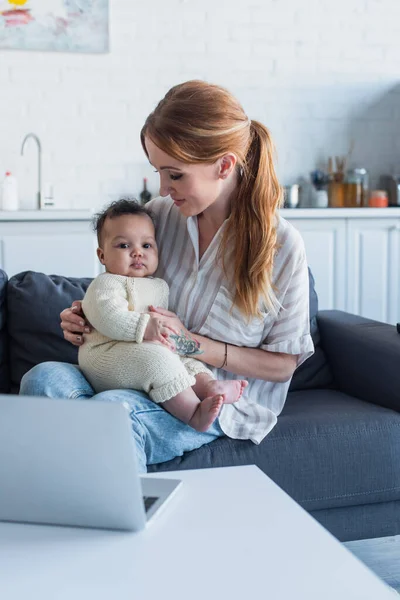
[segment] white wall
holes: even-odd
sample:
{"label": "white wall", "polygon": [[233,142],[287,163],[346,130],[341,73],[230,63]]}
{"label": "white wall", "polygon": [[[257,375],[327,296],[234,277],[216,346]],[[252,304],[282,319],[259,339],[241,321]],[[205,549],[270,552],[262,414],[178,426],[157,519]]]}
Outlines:
{"label": "white wall", "polygon": [[400,93],[398,89],[400,68],[400,0],[117,0],[110,0],[110,54],[86,55],[0,51],[0,172],[12,167],[19,175],[24,207],[33,206],[36,157],[34,147],[28,146],[24,159],[18,156],[24,134],[32,130],[41,137],[44,154],[44,180],[54,182],[58,207],[98,207],[124,193],[138,194],[142,175],[150,175],[151,191],[156,192],[157,177],[147,165],[139,141],[139,132],[145,118],[165,92],[174,84],[192,78],[200,78],[224,85],[238,96],[250,117],[262,120],[273,131],[278,151],[278,166],[282,184],[290,183],[326,160],[328,156],[347,153],[351,138],[355,139],[354,161],[371,169],[373,174],[400,169]]}

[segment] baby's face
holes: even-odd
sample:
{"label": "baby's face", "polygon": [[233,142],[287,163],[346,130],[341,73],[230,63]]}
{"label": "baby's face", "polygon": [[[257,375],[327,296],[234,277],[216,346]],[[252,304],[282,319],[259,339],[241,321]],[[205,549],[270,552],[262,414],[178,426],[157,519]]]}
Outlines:
{"label": "baby's face", "polygon": [[106,267],[106,271],[115,274],[132,277],[144,277],[153,275],[158,265],[158,251],[155,238],[155,230],[152,220],[146,215],[128,215],[111,218],[107,218],[103,226],[101,246],[97,251],[100,262]]}

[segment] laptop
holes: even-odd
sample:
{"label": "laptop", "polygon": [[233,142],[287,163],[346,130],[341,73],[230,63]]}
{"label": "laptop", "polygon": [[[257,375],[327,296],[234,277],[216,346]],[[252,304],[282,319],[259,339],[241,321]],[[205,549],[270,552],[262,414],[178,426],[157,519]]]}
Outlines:
{"label": "laptop", "polygon": [[93,400],[69,400],[22,396],[0,395],[0,520],[5,521],[139,531],[153,518],[173,495],[181,484],[180,480],[144,477],[139,476],[128,405],[120,403],[111,403]]}

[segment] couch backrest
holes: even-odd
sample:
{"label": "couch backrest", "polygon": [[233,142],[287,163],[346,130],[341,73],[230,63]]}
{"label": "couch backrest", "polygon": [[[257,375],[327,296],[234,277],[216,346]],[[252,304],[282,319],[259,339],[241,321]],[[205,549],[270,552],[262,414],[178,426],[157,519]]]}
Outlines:
{"label": "couch backrest", "polygon": [[[11,389],[14,393],[18,391],[21,378],[29,369],[39,363],[47,361],[61,361],[77,364],[77,348],[64,340],[60,325],[60,312],[71,305],[72,301],[82,299],[91,280],[90,278],[79,279],[28,271],[15,275],[8,283],[8,308],[7,323],[8,327],[11,382]],[[330,386],[332,380],[325,356],[320,346],[316,316],[318,309],[318,302],[314,287],[314,280],[310,272],[310,316],[311,332],[316,348],[315,355],[306,361],[296,372],[291,383],[291,390]]]}
{"label": "couch backrest", "polygon": [[11,391],[17,393],[22,376],[35,365],[47,361],[60,361],[76,364],[78,351],[76,347],[64,340],[62,331],[60,327],[60,311],[71,305],[72,301],[82,299],[91,280],[87,278],[71,278],[28,271],[13,276],[8,282],[8,325],[11,383]]}
{"label": "couch backrest", "polygon": [[320,389],[333,387],[333,376],[327,360],[326,355],[321,345],[320,334],[317,323],[318,303],[318,297],[315,288],[315,282],[311,271],[309,268],[309,296],[310,332],[312,337],[315,349],[315,353],[297,369],[290,384],[289,391],[296,391],[306,389],[320,388]]}

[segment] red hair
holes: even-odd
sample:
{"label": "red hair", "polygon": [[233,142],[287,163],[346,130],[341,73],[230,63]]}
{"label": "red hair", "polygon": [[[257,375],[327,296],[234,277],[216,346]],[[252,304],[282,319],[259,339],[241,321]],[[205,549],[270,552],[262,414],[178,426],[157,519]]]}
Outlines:
{"label": "red hair", "polygon": [[175,159],[187,164],[204,163],[212,164],[227,153],[232,153],[237,157],[238,179],[238,190],[231,207],[231,215],[221,241],[220,254],[224,258],[229,247],[233,242],[233,279],[235,288],[234,303],[247,317],[260,315],[260,298],[272,312],[277,312],[277,303],[271,280],[277,241],[275,215],[282,201],[282,189],[279,184],[274,165],[274,147],[268,129],[257,121],[250,121],[239,102],[224,88],[201,81],[189,81],[172,88],[148,117],[141,131],[141,142],[146,155],[145,136],[149,137],[163,151]]}

